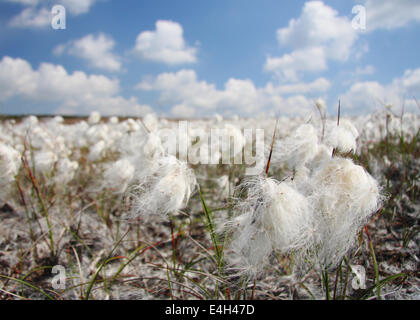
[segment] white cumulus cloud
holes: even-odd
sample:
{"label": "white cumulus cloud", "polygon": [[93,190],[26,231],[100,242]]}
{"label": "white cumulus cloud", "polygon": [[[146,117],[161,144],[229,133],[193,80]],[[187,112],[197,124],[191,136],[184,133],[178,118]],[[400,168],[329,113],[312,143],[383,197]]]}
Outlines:
{"label": "white cumulus cloud", "polygon": [[26,60],[4,56],[0,62],[0,101],[4,102],[14,97],[26,100],[32,103],[51,103],[57,105],[56,112],[71,113],[73,114],[88,113],[93,110],[97,110],[105,114],[128,114],[137,115],[151,110],[149,106],[139,104],[136,98],[132,97],[128,99],[118,95],[120,89],[118,79],[111,79],[102,75],[88,75],[81,71],[76,71],[70,74],[60,65],[55,65],[48,63],[41,63],[38,69],[34,70]]}
{"label": "white cumulus cloud", "polygon": [[226,81],[222,90],[217,89],[215,85],[207,82],[198,80],[195,70],[183,69],[176,72],[162,73],[155,77],[145,79],[135,86],[138,90],[155,91],[159,92],[159,103],[172,106],[171,113],[178,116],[205,115],[216,112],[223,114],[236,114],[249,115],[270,110],[274,110],[284,114],[298,114],[307,113],[313,106],[312,99],[306,98],[303,94],[328,91],[330,85],[329,81],[323,78],[318,79],[310,83],[297,83],[293,85],[282,86],[269,83],[264,87],[258,88],[250,79],[239,79],[231,78]]}
{"label": "white cumulus cloud", "polygon": [[393,29],[405,26],[411,22],[420,22],[420,1],[416,0],[368,0],[363,2],[366,9],[366,30],[369,32],[378,29]]}
{"label": "white cumulus cloud", "polygon": [[156,29],[153,31],[142,31],[137,37],[134,49],[134,52],[139,56],[144,59],[173,65],[196,62],[197,58],[196,59],[197,48],[188,46],[183,36],[183,28],[179,23],[171,21],[161,20],[156,21]]}
{"label": "white cumulus cloud", "polygon": [[268,57],[265,64],[264,69],[275,73],[282,79],[285,79],[291,81],[297,81],[301,73],[305,71],[321,71],[327,69],[327,63],[325,53],[323,47],[312,47],[310,48],[300,49],[284,55],[280,57]]}
{"label": "white cumulus cloud", "polygon": [[268,57],[264,67],[265,70],[277,73],[282,79],[287,80],[297,81],[301,74],[306,71],[316,72],[327,69],[327,64],[328,60],[342,61],[348,61],[355,43],[358,37],[356,30],[352,28],[350,20],[345,16],[339,16],[338,12],[325,4],[321,1],[310,1],[305,3],[300,17],[296,19],[291,19],[287,27],[277,30],[277,39],[280,46],[291,48],[292,52],[279,57]]}
{"label": "white cumulus cloud", "polygon": [[401,108],[404,103],[406,111],[418,111],[418,110],[413,98],[415,96],[420,96],[420,69],[407,69],[401,77],[394,78],[392,82],[387,84],[382,84],[376,81],[371,81],[357,82],[350,87],[345,93],[340,96],[344,107],[350,111],[357,112],[368,112],[382,108],[386,105],[390,104],[397,108]]}
{"label": "white cumulus cloud", "polygon": [[109,71],[119,71],[121,68],[120,58],[112,52],[116,42],[109,36],[101,33],[96,36],[92,34],[87,35],[84,37],[58,46],[54,49],[54,53],[58,55],[62,54],[65,52],[72,55],[86,60],[90,66],[100,69],[103,69]]}
{"label": "white cumulus cloud", "polygon": [[51,10],[54,5],[63,5],[67,12],[75,16],[87,13],[97,0],[43,0],[45,1],[37,0],[5,0],[12,3],[18,3],[24,7],[20,13],[13,17],[9,22],[9,27],[24,28],[44,28],[51,25],[52,16]]}
{"label": "white cumulus cloud", "polygon": [[19,14],[13,17],[9,22],[9,26],[13,27],[22,28],[30,27],[39,28],[45,27],[51,23],[52,16],[51,11],[46,8],[36,8],[31,6],[22,10]]}

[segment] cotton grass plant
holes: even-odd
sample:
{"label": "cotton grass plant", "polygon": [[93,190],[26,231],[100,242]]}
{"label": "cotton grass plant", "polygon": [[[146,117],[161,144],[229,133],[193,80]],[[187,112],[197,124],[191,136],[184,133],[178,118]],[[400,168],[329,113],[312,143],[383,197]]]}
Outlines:
{"label": "cotton grass plant", "polygon": [[290,136],[276,142],[273,154],[273,142],[271,148],[269,162],[273,167],[293,169],[290,176],[285,176],[280,180],[266,176],[267,172],[255,177],[247,178],[238,190],[246,195],[238,198],[234,211],[234,218],[226,223],[227,227],[232,233],[228,247],[230,267],[238,274],[255,277],[270,260],[273,251],[292,258],[297,273],[316,267],[323,275],[331,269],[335,269],[349,251],[355,246],[358,233],[369,219],[380,207],[384,198],[376,180],[362,167],[339,155],[355,151],[358,131],[348,120],[334,126],[327,122],[325,131],[318,133],[311,124],[300,125]]}
{"label": "cotton grass plant", "polygon": [[[0,264],[1,298],[26,299],[117,299],[129,298],[196,299],[373,298],[386,297],[399,279],[406,279],[404,272],[387,274],[388,269],[378,251],[383,223],[394,232],[392,216],[406,227],[401,233],[404,250],[413,253],[416,247],[416,226],[403,223],[414,218],[401,210],[401,203],[415,203],[418,192],[413,158],[418,150],[418,117],[406,115],[394,123],[389,113],[351,119],[340,118],[339,124],[327,117],[324,101],[315,101],[319,115],[292,119],[279,116],[276,129],[272,118],[193,120],[185,142],[190,147],[198,144],[195,133],[216,128],[225,129],[243,147],[249,144],[242,133],[243,128],[264,128],[266,132],[277,132],[273,139],[268,135],[265,157],[269,160],[264,172],[251,176],[245,174],[246,165],[237,164],[202,165],[189,163],[168,153],[165,147],[164,129],[177,129],[177,123],[149,115],[141,119],[106,119],[95,113],[88,118],[75,121],[61,118],[41,119],[32,116],[18,121],[6,120],[1,124],[0,153],[2,211],[0,217],[1,248],[0,257],[9,267]],[[369,283],[365,291],[351,289],[352,265],[360,261],[366,267]],[[52,268],[56,263],[66,267],[66,289],[51,288]],[[400,160],[405,166],[400,180],[396,168]],[[230,152],[232,162],[237,154]]]}

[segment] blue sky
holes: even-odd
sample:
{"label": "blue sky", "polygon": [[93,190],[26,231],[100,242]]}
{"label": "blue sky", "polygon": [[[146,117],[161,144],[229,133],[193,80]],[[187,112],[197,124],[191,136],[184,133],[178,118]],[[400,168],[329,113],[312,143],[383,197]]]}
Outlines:
{"label": "blue sky", "polygon": [[[418,60],[420,45],[417,34],[420,29],[420,0],[307,1],[251,0],[214,0],[210,1],[174,0],[139,1],[131,0],[0,0],[0,113],[87,114],[96,109],[104,114],[137,115],[153,112],[166,116],[185,117],[209,116],[213,114],[253,116],[260,114],[304,115],[313,109],[314,99],[324,99],[331,114],[335,112],[338,99],[342,101],[344,113],[359,114],[381,109],[386,104],[391,104],[398,110],[403,104],[407,110],[418,112],[413,96],[420,97],[420,64]],[[66,29],[53,29],[50,22],[55,18],[50,9],[58,3],[66,9]],[[354,19],[361,16],[351,11],[357,4],[366,15],[365,29],[354,27]]]}

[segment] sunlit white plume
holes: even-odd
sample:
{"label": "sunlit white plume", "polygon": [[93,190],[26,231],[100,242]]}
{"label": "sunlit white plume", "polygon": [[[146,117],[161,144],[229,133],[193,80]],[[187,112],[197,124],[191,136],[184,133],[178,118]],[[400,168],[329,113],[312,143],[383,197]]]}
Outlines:
{"label": "sunlit white plume", "polygon": [[130,118],[123,123],[123,124],[125,127],[127,132],[132,132],[140,130],[140,125],[134,120]]}
{"label": "sunlit white plume", "polygon": [[381,200],[380,190],[376,181],[366,172],[364,168],[353,163],[352,160],[338,157],[333,157],[328,161],[324,162],[313,174],[309,182],[312,187],[312,192],[309,198],[314,207],[318,229],[316,245],[314,250],[317,257],[317,261],[324,266],[329,266],[338,263],[345,253],[353,246],[357,233],[370,216],[377,210]]}
{"label": "sunlit white plume", "polygon": [[114,116],[113,116],[109,118],[109,123],[112,124],[118,124],[119,120],[118,117]]}
{"label": "sunlit white plume", "polygon": [[106,150],[106,145],[104,140],[100,140],[92,146],[90,150],[88,155],[88,159],[91,161],[97,161],[101,159],[105,154]]}
{"label": "sunlit white plume", "polygon": [[64,159],[59,159],[57,165],[57,171],[55,176],[55,180],[57,185],[63,187],[71,181],[72,181],[79,166],[78,162],[76,161],[72,161],[67,158],[62,158]]}
{"label": "sunlit white plume", "polygon": [[228,248],[227,258],[234,267],[246,272],[255,273],[268,261],[268,257],[273,249],[285,254],[298,250],[306,250],[311,243],[314,231],[314,223],[311,207],[307,199],[288,182],[280,182],[274,179],[263,177],[257,177],[247,181],[239,188],[246,192],[246,198],[238,202],[234,209],[235,215],[234,219],[228,222],[228,226],[232,227],[234,231],[232,240]]}
{"label": "sunlit white plume", "polygon": [[149,133],[147,137],[144,142],[140,147],[136,157],[137,161],[137,178],[140,179],[151,172],[153,172],[158,169],[158,164],[157,160],[164,156],[164,149],[162,145],[162,142],[159,136],[153,133]]}
{"label": "sunlit white plume", "polygon": [[116,193],[123,193],[127,188],[129,184],[134,178],[135,168],[127,159],[121,159],[117,161],[107,165],[104,173],[103,182],[103,187],[111,190]]}
{"label": "sunlit white plume", "polygon": [[91,113],[88,118],[88,122],[90,125],[94,125],[99,123],[101,119],[101,116],[99,112],[95,111],[91,112]]}
{"label": "sunlit white plume", "polygon": [[272,159],[272,163],[273,167],[277,167],[286,164],[288,168],[292,169],[294,168],[298,169],[314,158],[318,152],[318,137],[316,129],[310,124],[303,124],[298,127],[290,136],[284,139],[280,139],[276,141],[276,145],[273,150]]}
{"label": "sunlit white plume", "polygon": [[50,174],[54,169],[54,166],[58,159],[57,155],[53,152],[48,150],[42,150],[34,152],[36,153],[33,159],[33,163],[35,167],[36,173],[46,174]]}
{"label": "sunlit white plume", "polygon": [[13,148],[7,145],[0,142],[0,203],[2,202],[14,185],[14,179],[18,172],[20,165],[20,154]]}
{"label": "sunlit white plume", "polygon": [[148,175],[144,177],[134,189],[133,195],[134,199],[133,210],[132,212],[133,216],[144,216],[157,215],[165,217],[170,214],[174,214],[179,210],[185,207],[195,187],[196,183],[195,176],[193,172],[186,163],[180,161],[173,156],[165,156],[157,160],[156,170],[150,171]]}
{"label": "sunlit white plume", "polygon": [[[241,130],[235,125],[228,123],[226,123],[222,129],[225,135],[224,140],[222,137],[222,144],[221,142],[222,150],[222,157],[225,157],[225,159],[229,159],[234,157],[242,153],[242,150],[246,142]],[[233,141],[233,144],[230,142]]]}
{"label": "sunlit white plume", "polygon": [[333,147],[342,152],[346,153],[351,151],[356,152],[356,140],[359,135],[358,131],[351,122],[345,119],[341,119],[338,126],[334,121],[327,121],[326,132],[324,142],[329,146]]}
{"label": "sunlit white plume", "polygon": [[159,127],[159,123],[158,119],[155,114],[149,113],[142,120],[144,125],[149,132],[153,132],[157,130]]}

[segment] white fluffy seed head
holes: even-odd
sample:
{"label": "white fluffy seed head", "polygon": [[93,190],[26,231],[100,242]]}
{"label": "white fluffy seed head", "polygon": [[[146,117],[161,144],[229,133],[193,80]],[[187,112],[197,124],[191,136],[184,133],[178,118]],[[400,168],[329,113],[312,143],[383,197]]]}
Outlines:
{"label": "white fluffy seed head", "polygon": [[380,204],[381,200],[380,190],[376,181],[360,166],[354,164],[351,160],[334,156],[330,161],[326,162],[315,171],[310,182],[312,185],[312,192],[310,199],[314,206],[314,211],[318,222],[317,243],[318,243],[315,255],[318,263],[325,267],[334,265],[340,261],[344,255],[354,244],[357,233],[370,216],[376,211]]}
{"label": "white fluffy seed head", "polygon": [[327,130],[324,141],[327,145],[337,149],[338,150],[345,153],[352,151],[355,152],[356,150],[356,140],[359,134],[356,128],[346,119],[341,119],[339,127],[332,121],[327,124]]}
{"label": "white fluffy seed head", "polygon": [[118,117],[114,116],[113,116],[109,118],[109,123],[114,124],[118,124],[119,120]]}
{"label": "white fluffy seed head", "polygon": [[157,160],[157,166],[155,171],[151,172],[135,187],[133,197],[134,195],[133,216],[145,216],[158,215],[166,218],[169,214],[173,214],[186,206],[195,187],[196,181],[193,171],[188,167],[186,163],[180,161],[173,156],[166,156]]}
{"label": "white fluffy seed head", "polygon": [[92,146],[90,150],[88,155],[88,159],[91,161],[97,161],[101,159],[104,155],[106,150],[106,146],[104,140],[100,140]]}
{"label": "white fluffy seed head", "polygon": [[0,203],[3,197],[4,199],[12,188],[15,177],[18,173],[20,166],[21,161],[20,160],[20,154],[12,147],[7,145],[0,142]]}
{"label": "white fluffy seed head", "polygon": [[74,176],[76,172],[79,167],[79,163],[76,161],[72,161],[68,158],[58,159],[57,170],[57,172],[56,176],[57,180],[60,184],[66,184],[73,180]]}
{"label": "white fluffy seed head", "polygon": [[140,125],[134,120],[130,118],[126,120],[124,124],[127,126],[127,131],[132,132],[140,130]]}
{"label": "white fluffy seed head", "polygon": [[143,119],[143,123],[149,132],[153,132],[158,130],[159,126],[159,122],[157,117],[155,114],[149,113]]}
{"label": "white fluffy seed head", "polygon": [[272,165],[276,167],[285,164],[290,168],[294,168],[305,165],[309,161],[318,153],[318,138],[316,129],[311,124],[305,124],[298,127],[290,136],[285,139],[276,141],[275,147],[273,151],[272,160]]}
{"label": "white fluffy seed head", "polygon": [[127,188],[129,184],[134,178],[135,168],[128,159],[120,159],[119,160],[108,165],[105,170],[103,180],[103,187],[111,190],[117,193],[123,193]]}
{"label": "white fluffy seed head", "polygon": [[247,194],[245,199],[237,204],[234,209],[235,216],[233,220],[227,222],[227,227],[233,228],[233,236],[228,248],[228,260],[235,268],[247,273],[255,273],[264,265],[273,249],[285,254],[294,251],[305,250],[310,245],[314,230],[311,207],[306,198],[295,189],[293,185],[287,182],[280,182],[274,179],[264,177],[250,178],[249,180],[239,187],[246,190]]}
{"label": "white fluffy seed head", "polygon": [[311,240],[313,228],[311,207],[305,196],[301,194],[290,184],[286,182],[278,182],[272,179],[267,179],[263,191],[268,197],[267,207],[262,220],[264,229],[268,232],[273,242],[275,248],[284,253],[307,247]]}
{"label": "white fluffy seed head", "polygon": [[[317,191],[323,191],[323,202],[326,204],[322,206],[324,212],[329,215],[334,215],[347,213],[364,217],[377,208],[379,197],[379,188],[375,179],[370,176],[363,167],[354,164],[350,159],[335,157],[319,168],[313,175],[313,184]],[[351,205],[355,210],[351,212],[347,212],[346,208]]]}
{"label": "white fluffy seed head", "polygon": [[99,123],[101,119],[101,116],[99,112],[95,111],[91,112],[91,113],[88,118],[88,122],[90,125],[94,125]]}
{"label": "white fluffy seed head", "polygon": [[[231,156],[234,157],[242,152],[243,147],[244,147],[246,142],[243,134],[240,128],[232,124],[225,123],[224,128],[224,133],[226,135],[222,141],[222,146],[221,144],[223,154],[226,159],[230,159]],[[225,142],[229,143],[226,146]],[[233,145],[231,142],[232,139]]]}
{"label": "white fluffy seed head", "polygon": [[155,159],[163,154],[164,149],[163,148],[161,138],[157,135],[158,134],[150,133],[147,138],[146,142],[145,143],[142,147],[144,155],[149,159]]}
{"label": "white fluffy seed head", "polygon": [[8,145],[4,144],[0,142],[0,171],[2,179],[1,180],[5,179],[9,181],[10,177],[14,177],[17,173],[19,169],[20,165],[20,156],[18,152],[12,147]]}
{"label": "white fluffy seed head", "polygon": [[54,168],[54,166],[58,159],[57,155],[53,152],[48,150],[41,150],[36,152],[34,157],[33,160],[35,167],[36,172],[39,173],[44,174],[48,174],[52,172]]}

